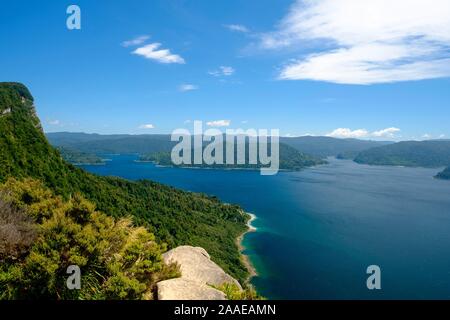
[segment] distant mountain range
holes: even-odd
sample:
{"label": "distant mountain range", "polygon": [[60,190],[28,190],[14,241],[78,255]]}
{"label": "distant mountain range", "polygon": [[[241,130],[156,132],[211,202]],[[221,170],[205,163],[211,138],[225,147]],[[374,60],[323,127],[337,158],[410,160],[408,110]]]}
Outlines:
{"label": "distant mountain range", "polygon": [[344,158],[350,158],[362,151],[375,147],[387,145],[393,143],[386,141],[377,141],[353,139],[341,139],[323,136],[305,136],[301,137],[282,137],[279,141],[291,146],[302,152],[318,157],[323,158],[333,156],[340,156]]}
{"label": "distant mountain range", "polygon": [[[131,153],[148,154],[171,151],[176,142],[172,142],[169,134],[141,135],[106,135],[79,133],[57,132],[59,133],[47,133],[47,138],[52,145],[66,147],[83,152],[94,154],[121,153]],[[314,157],[323,158],[330,156],[337,156],[341,154],[356,154],[362,151],[375,147],[386,145],[393,142],[374,141],[370,141],[354,139],[339,139],[330,137],[310,136],[302,137],[281,137],[280,142],[296,149],[300,152]]]}
{"label": "distant mountain range", "polygon": [[170,139],[170,135],[166,134],[158,135],[159,134],[151,135],[106,135],[79,133],[58,132],[60,133],[47,133],[46,135],[49,141],[53,146],[70,148],[70,149],[91,154],[128,154],[132,153],[147,154],[159,152],[171,151],[176,142],[172,142]]}

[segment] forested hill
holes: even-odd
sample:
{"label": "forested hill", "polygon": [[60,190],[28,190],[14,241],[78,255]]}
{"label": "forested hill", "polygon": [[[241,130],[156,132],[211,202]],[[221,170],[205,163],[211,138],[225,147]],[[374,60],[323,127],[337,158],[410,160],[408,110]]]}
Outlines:
{"label": "forested hill", "polygon": [[214,260],[235,278],[242,280],[246,277],[247,271],[242,263],[236,243],[236,239],[246,228],[247,216],[236,206],[223,204],[215,198],[179,190],[149,181],[133,182],[117,178],[96,176],[65,162],[58,151],[47,142],[33,106],[33,98],[25,86],[17,83],[0,83],[0,184],[12,176],[18,179],[29,177],[40,180],[55,193],[68,199],[72,194],[79,193],[95,204],[100,211],[115,217],[132,215],[135,223],[149,228],[159,239],[168,243],[169,247],[188,244],[205,248]]}
{"label": "forested hill", "polygon": [[441,172],[437,174],[436,178],[446,180],[450,180],[450,166],[448,167],[444,170]]}
{"label": "forested hill", "polygon": [[390,165],[416,167],[437,167],[448,166],[450,163],[450,140],[430,140],[428,141],[407,141],[370,149],[360,153],[355,159],[356,163],[375,165]]}

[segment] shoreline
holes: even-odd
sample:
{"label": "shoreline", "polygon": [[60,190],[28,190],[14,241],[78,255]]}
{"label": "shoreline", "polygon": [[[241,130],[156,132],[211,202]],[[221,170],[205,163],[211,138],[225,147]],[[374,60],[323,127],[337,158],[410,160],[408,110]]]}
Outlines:
{"label": "shoreline", "polygon": [[256,215],[252,214],[253,213],[243,212],[251,218],[246,222],[247,228],[247,230],[240,235],[236,240],[238,248],[238,249],[242,258],[242,260],[249,273],[249,275],[246,280],[247,283],[254,277],[258,275],[258,274],[255,267],[254,266],[251,262],[249,256],[242,252],[246,249],[244,245],[243,246],[243,241],[246,234],[252,232],[256,232],[257,230],[251,223],[255,220],[257,219]]}

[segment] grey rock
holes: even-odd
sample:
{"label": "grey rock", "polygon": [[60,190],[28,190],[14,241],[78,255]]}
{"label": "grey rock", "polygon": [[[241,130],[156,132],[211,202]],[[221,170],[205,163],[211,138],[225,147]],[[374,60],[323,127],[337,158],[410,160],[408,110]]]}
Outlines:
{"label": "grey rock", "polygon": [[158,300],[226,300],[226,297],[224,293],[205,284],[199,283],[198,282],[182,278],[173,279],[159,282],[157,285],[158,296]]}
{"label": "grey rock", "polygon": [[210,260],[210,256],[205,249],[199,247],[185,246],[181,246],[162,254],[165,264],[176,263],[180,266],[181,277],[179,278],[164,281],[157,283],[158,297],[159,300],[225,300],[227,295],[211,286],[219,286],[228,283],[234,284],[242,289],[238,281],[226,273],[216,264]]}
{"label": "grey rock", "polygon": [[225,283],[231,283],[236,285],[241,288],[239,282],[225,272],[216,264],[210,260],[210,257],[206,250],[200,247],[184,246],[180,246],[165,253],[163,256],[164,261],[168,264],[172,262],[179,263],[180,267],[182,278],[191,280],[215,286],[219,286]]}

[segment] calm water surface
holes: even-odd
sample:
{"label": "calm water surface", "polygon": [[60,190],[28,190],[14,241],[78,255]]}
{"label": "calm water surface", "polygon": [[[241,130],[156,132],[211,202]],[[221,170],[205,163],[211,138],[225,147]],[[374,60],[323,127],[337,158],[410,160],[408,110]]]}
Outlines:
{"label": "calm water surface", "polygon": [[[243,241],[248,253],[260,276],[253,278],[253,283],[261,294],[269,298],[298,299],[342,299],[359,298],[363,299],[416,298],[450,298],[450,182],[432,179],[439,169],[402,168],[394,167],[374,167],[356,164],[350,161],[330,159],[330,164],[298,172],[282,172],[275,176],[261,176],[258,171],[161,168],[149,163],[136,163],[137,155],[106,155],[112,160],[104,166],[83,166],[86,170],[102,175],[113,175],[132,180],[149,179],[187,190],[215,195],[226,202],[239,204],[247,211],[256,214],[257,220],[253,223],[259,230],[247,235]],[[381,290],[369,291],[366,286],[366,267],[373,264],[381,266]]]}

